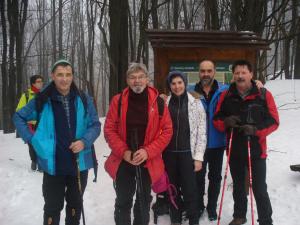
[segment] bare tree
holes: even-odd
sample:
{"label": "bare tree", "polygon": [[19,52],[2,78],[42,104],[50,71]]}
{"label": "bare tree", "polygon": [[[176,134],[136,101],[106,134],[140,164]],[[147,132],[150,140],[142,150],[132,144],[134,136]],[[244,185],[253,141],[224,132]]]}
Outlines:
{"label": "bare tree", "polygon": [[[1,17],[3,33],[3,39],[2,74],[3,83],[4,83],[2,95],[3,99],[3,127],[5,133],[12,132],[14,131],[14,127],[12,123],[12,116],[15,111],[17,100],[17,96],[21,96],[20,95],[22,87],[22,58],[24,43],[23,36],[24,38],[24,30],[27,17],[27,11],[28,1],[26,0],[19,1],[7,0],[7,6],[5,7],[4,1],[1,1]],[[7,13],[7,21],[5,15],[5,8]],[[7,46],[8,48],[8,63],[7,60]],[[7,22],[8,20],[8,32],[8,36],[7,33]],[[9,47],[7,41],[9,38]]]}
{"label": "bare tree", "polygon": [[97,5],[92,2],[94,1],[91,1],[88,5],[88,1],[87,3],[87,13],[88,33],[88,62],[89,74],[89,78],[88,89],[90,94],[95,97],[94,78],[94,58],[95,38],[95,29],[97,10]]}
{"label": "bare tree", "polygon": [[9,103],[8,105],[9,99],[6,97],[9,96],[8,91],[8,85],[9,77],[8,79],[7,56],[8,45],[7,24],[7,19],[5,15],[6,5],[5,6],[5,1],[0,1],[1,24],[2,28],[2,61],[1,65],[2,83],[2,116],[1,120],[3,125],[4,126],[0,128],[3,129],[5,133],[9,131],[10,129],[8,122],[7,124],[7,120],[9,117],[10,112],[9,107]]}
{"label": "bare tree", "polygon": [[300,79],[300,44],[300,10],[297,10],[299,6],[299,2],[298,0],[298,5],[296,0],[293,0],[293,4],[295,8],[297,16],[295,23],[296,24],[295,27],[296,38],[295,45],[296,45],[295,49],[294,70],[294,79]]}
{"label": "bare tree", "polygon": [[63,0],[59,0],[59,9],[58,7],[59,13],[59,26],[58,41],[59,49],[58,54],[59,52],[59,58],[63,58],[63,37],[62,39],[63,33],[63,21],[62,16],[63,4]]}
{"label": "bare tree", "polygon": [[218,0],[205,0],[205,15],[206,21],[205,27],[209,30],[219,30],[220,28],[219,13]]}
{"label": "bare tree", "polygon": [[128,0],[110,0],[109,9],[109,14],[110,22],[109,26],[110,42],[109,46],[110,56],[110,67],[109,90],[109,94],[110,98],[117,93],[122,90],[125,86],[125,76],[128,65],[128,4]]}
{"label": "bare tree", "polygon": [[52,58],[53,63],[57,60],[56,53],[56,17],[55,13],[56,9],[56,0],[52,0],[52,49],[53,53],[52,51],[53,60]]}

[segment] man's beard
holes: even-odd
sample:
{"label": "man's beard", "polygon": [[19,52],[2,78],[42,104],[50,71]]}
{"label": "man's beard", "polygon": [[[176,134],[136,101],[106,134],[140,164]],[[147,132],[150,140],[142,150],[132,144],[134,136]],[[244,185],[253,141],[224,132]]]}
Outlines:
{"label": "man's beard", "polygon": [[202,86],[208,86],[212,83],[213,79],[209,77],[205,77],[200,80],[202,81],[200,81]]}
{"label": "man's beard", "polygon": [[134,93],[139,94],[143,92],[145,88],[146,87],[140,86],[135,86],[131,88]]}

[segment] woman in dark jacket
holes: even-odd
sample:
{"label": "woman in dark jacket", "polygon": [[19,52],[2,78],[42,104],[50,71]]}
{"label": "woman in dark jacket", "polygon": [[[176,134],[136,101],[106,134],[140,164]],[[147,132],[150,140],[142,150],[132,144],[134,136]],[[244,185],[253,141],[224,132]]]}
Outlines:
{"label": "woman in dark jacket", "polygon": [[[171,141],[164,152],[163,157],[167,172],[171,183],[175,185],[177,190],[181,192],[190,225],[195,225],[199,224],[199,217],[196,205],[196,183],[195,172],[201,170],[202,166],[203,156],[206,146],[206,113],[199,99],[196,99],[186,91],[187,80],[185,75],[178,71],[172,71],[167,78],[167,84],[172,94],[167,98],[167,102],[173,125],[173,135]],[[178,195],[175,200],[178,210],[170,203],[170,209],[171,225],[177,225],[181,224],[182,212],[182,203]]]}

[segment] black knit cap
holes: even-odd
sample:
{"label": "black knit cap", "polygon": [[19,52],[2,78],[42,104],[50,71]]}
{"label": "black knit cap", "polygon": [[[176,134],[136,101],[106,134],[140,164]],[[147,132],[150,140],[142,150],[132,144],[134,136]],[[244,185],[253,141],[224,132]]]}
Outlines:
{"label": "black knit cap", "polygon": [[179,77],[182,78],[182,79],[184,82],[186,88],[187,84],[187,76],[183,73],[180,71],[170,71],[172,72],[168,72],[170,73],[168,74],[166,82],[167,82],[167,86],[169,89],[170,91],[170,85],[172,81],[175,77]]}

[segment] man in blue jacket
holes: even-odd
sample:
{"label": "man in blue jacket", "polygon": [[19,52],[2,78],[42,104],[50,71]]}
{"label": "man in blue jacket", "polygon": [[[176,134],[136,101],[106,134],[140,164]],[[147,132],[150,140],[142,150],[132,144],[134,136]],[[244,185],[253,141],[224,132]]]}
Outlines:
{"label": "man in blue jacket", "polygon": [[[66,212],[65,225],[79,225],[82,208],[82,195],[87,184],[88,170],[93,167],[93,160],[92,147],[93,143],[99,135],[101,127],[97,113],[91,98],[78,90],[73,80],[73,67],[67,60],[59,60],[53,65],[51,76],[53,81],[48,86],[23,108],[15,113],[13,120],[18,131],[25,142],[32,144],[36,152],[38,164],[44,172],[42,189],[45,203],[44,206],[44,225],[59,225],[60,213],[64,205],[64,198],[66,201]],[[36,132],[33,135],[28,128],[27,121],[36,120],[38,121]],[[81,192],[79,189],[78,180],[81,184]]]}
{"label": "man in blue jacket", "polygon": [[206,169],[208,164],[209,171],[208,174],[209,183],[208,188],[208,193],[207,197],[208,199],[206,207],[208,215],[210,221],[213,221],[217,219],[217,214],[216,210],[218,197],[219,196],[222,177],[221,175],[222,169],[224,150],[226,146],[225,136],[224,132],[218,132],[213,125],[213,118],[217,103],[222,92],[228,89],[228,85],[222,85],[214,79],[216,71],[215,64],[210,60],[202,60],[199,65],[199,74],[200,82],[196,84],[195,89],[201,96],[200,98],[207,113],[207,147],[204,156],[204,160],[202,163],[202,169],[197,174],[197,182],[199,198],[198,203],[198,209],[201,216],[205,208],[204,202]]}
{"label": "man in blue jacket", "polygon": [[[213,124],[213,118],[221,93],[228,90],[229,86],[225,84],[222,84],[215,80],[216,69],[215,64],[213,61],[205,59],[199,63],[199,76],[200,80],[195,87],[195,91],[199,93],[201,101],[207,113],[207,145],[202,164],[202,169],[196,175],[199,199],[198,202],[198,209],[201,216],[205,208],[204,202],[205,186],[205,179],[207,167],[208,164],[208,178],[209,182],[207,194],[207,203],[206,208],[209,220],[213,221],[217,219],[217,210],[216,212],[218,198],[220,191],[222,176],[222,168],[224,152],[226,145],[226,140],[225,133],[217,130]],[[259,80],[255,80],[256,88],[262,88],[263,84]]]}

